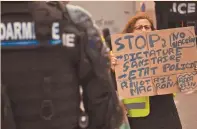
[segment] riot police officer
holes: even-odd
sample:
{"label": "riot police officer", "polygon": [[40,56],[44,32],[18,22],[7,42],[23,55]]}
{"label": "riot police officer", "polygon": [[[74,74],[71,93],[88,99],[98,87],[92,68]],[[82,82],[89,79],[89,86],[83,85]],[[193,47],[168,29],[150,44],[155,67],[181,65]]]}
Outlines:
{"label": "riot police officer", "polygon": [[[1,2],[2,8],[1,15],[2,19],[1,24],[1,42],[2,74],[2,86],[3,88],[2,99],[3,104],[2,109],[3,114],[2,119],[3,128],[18,129],[76,129],[80,128],[99,129],[113,129],[118,127],[122,120],[122,111],[119,105],[118,100],[110,80],[109,75],[108,51],[101,39],[100,33],[97,28],[93,23],[90,14],[85,10],[77,6],[67,4],[66,7],[60,2],[16,2]],[[79,85],[81,85],[83,89],[84,106],[86,115],[81,117]],[[87,115],[89,119],[89,122],[87,123]]]}

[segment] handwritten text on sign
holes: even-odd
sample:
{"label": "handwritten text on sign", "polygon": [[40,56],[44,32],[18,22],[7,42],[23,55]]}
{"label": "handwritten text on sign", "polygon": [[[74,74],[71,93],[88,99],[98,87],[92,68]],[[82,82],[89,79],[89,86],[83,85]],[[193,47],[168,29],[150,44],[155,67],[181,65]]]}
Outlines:
{"label": "handwritten text on sign", "polygon": [[[123,34],[116,34],[111,36],[113,48],[113,52],[118,60],[118,64],[115,69],[119,95],[124,98],[130,98],[140,96],[151,96],[159,94],[167,94],[182,91],[192,90],[197,89],[197,75],[194,71],[195,66],[197,66],[197,57],[196,40],[193,26],[183,28],[169,29],[156,31],[145,33],[131,34],[133,33]],[[185,83],[192,83],[187,80],[189,79],[194,83],[190,84]]]}

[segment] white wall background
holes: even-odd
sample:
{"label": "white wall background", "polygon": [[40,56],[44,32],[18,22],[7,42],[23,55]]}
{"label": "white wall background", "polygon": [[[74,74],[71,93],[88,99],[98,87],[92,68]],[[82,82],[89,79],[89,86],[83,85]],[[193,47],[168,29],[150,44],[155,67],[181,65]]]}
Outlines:
{"label": "white wall background", "polygon": [[69,3],[72,4],[80,6],[84,8],[90,12],[92,14],[93,18],[97,24],[100,28],[101,29],[106,28],[106,27],[110,29],[111,33],[111,34],[116,33],[120,33],[123,29],[129,18],[135,14],[136,6],[136,2],[134,1],[73,1]]}

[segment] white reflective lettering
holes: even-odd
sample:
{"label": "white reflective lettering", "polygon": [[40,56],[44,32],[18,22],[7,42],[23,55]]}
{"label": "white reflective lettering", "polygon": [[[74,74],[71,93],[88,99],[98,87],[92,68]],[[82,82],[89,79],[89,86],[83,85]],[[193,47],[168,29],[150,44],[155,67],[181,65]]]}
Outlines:
{"label": "white reflective lettering", "polygon": [[176,9],[176,5],[177,7],[176,3],[173,3],[173,12],[177,13],[175,12],[177,12]]}
{"label": "white reflective lettering", "polygon": [[59,24],[60,23],[57,22],[53,23],[52,28],[52,38],[58,40],[56,39],[60,39],[59,30]]}
{"label": "white reflective lettering", "polygon": [[[7,23],[2,23],[0,24],[1,34],[1,40],[31,40],[36,39],[35,28],[34,23],[32,22],[12,22],[14,23],[9,22]],[[59,27],[59,23],[53,23],[52,30],[51,29],[52,33],[52,38],[58,40],[56,39],[60,39],[60,35],[59,34],[60,32]]]}
{"label": "white reflective lettering", "polygon": [[188,3],[188,13],[195,13],[196,8],[196,4],[194,3]]}
{"label": "white reflective lettering", "polygon": [[183,10],[183,7],[186,8],[186,3],[182,3],[178,5],[178,12],[181,14],[186,14],[186,9]]}
{"label": "white reflective lettering", "polygon": [[20,38],[19,39],[23,38],[22,37],[21,32],[21,23],[19,22],[15,22],[14,25],[14,39]]}
{"label": "white reflective lettering", "polygon": [[23,22],[22,25],[22,31],[23,39],[33,39],[33,35],[32,24],[31,22]]}
{"label": "white reflective lettering", "polygon": [[63,34],[62,37],[63,46],[71,47],[75,47],[75,35],[73,34]]}
{"label": "white reflective lettering", "polygon": [[9,21],[9,23],[7,23],[7,27],[6,38],[5,39],[7,40],[12,39],[10,40],[15,40],[14,35],[13,37],[14,34],[12,29],[12,25]]}
{"label": "white reflective lettering", "polygon": [[195,13],[196,9],[196,4],[194,3],[182,3],[176,4],[178,3],[173,3],[172,7],[172,11],[175,13],[179,12],[177,13],[182,14],[184,14],[189,13],[187,14],[191,13]]}
{"label": "white reflective lettering", "polygon": [[34,22],[33,24],[32,22],[32,31],[33,37],[31,38],[36,39],[35,26]]}
{"label": "white reflective lettering", "polygon": [[3,40],[5,39],[6,35],[6,27],[2,22],[0,25],[1,32],[1,36],[0,39]]}

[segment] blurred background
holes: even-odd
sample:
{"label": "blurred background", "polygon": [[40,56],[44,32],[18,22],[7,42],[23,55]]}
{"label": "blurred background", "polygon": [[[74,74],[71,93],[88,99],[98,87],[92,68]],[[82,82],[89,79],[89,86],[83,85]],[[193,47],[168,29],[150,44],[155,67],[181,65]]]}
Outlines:
{"label": "blurred background", "polygon": [[72,1],[69,3],[74,4],[83,7],[91,13],[95,22],[101,29],[105,28],[109,28],[111,33],[112,34],[121,32],[124,26],[128,20],[132,16],[137,12],[140,11],[146,11],[153,20],[154,24],[157,29],[163,29],[179,27],[191,26],[195,26],[196,33],[197,31],[197,1],[143,1]]}

